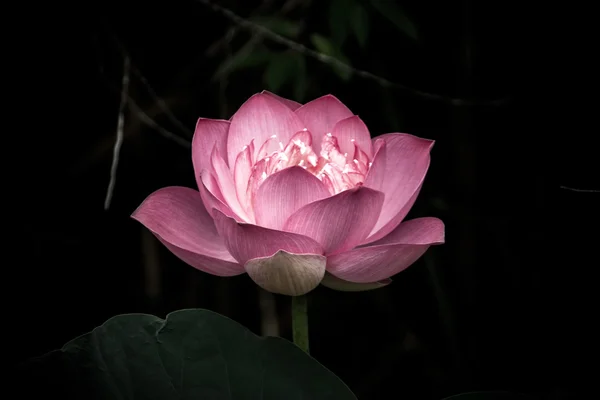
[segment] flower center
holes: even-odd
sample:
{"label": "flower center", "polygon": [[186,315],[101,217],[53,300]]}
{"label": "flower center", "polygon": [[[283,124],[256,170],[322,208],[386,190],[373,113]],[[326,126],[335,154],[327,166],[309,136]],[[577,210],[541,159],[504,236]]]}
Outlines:
{"label": "flower center", "polygon": [[288,167],[299,166],[311,173],[321,180],[332,195],[342,192],[362,184],[371,164],[367,155],[355,144],[354,149],[354,154],[341,153],[337,138],[330,133],[324,135],[321,142],[321,149],[318,156],[311,147],[312,138],[310,133],[305,129],[294,135],[286,146],[274,135],[262,145],[254,162],[248,184],[248,193],[251,197],[266,178],[272,174]]}

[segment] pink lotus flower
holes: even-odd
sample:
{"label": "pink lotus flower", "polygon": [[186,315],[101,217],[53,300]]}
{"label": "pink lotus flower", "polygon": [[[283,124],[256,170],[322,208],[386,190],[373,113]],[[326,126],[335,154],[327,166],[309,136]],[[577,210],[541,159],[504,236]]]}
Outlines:
{"label": "pink lotus flower", "polygon": [[197,123],[192,145],[192,160],[199,191],[184,187],[168,187],[160,189],[148,196],[132,216],[150,230],[172,252],[186,263],[202,271],[219,276],[231,276],[247,273],[258,285],[271,292],[293,296],[305,294],[320,284],[339,290],[365,290],[384,286],[391,282],[389,278],[410,266],[432,245],[444,243],[444,225],[440,219],[429,217],[403,221],[417,197],[430,163],[430,151],[434,142],[407,134],[389,133],[372,139],[364,122],[331,94],[302,105],[264,91],[247,100],[229,121],[200,118]]}

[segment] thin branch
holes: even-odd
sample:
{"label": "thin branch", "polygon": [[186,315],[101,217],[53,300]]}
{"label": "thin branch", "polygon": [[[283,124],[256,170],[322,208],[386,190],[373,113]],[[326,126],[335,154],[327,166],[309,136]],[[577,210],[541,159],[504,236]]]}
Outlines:
{"label": "thin branch", "polygon": [[133,66],[132,70],[134,73],[146,88],[146,89],[150,95],[162,110],[171,122],[184,132],[190,137],[193,137],[193,132],[187,127],[178,119],[177,119],[163,99],[157,95],[147,80],[141,73],[137,67]]}
{"label": "thin branch", "polygon": [[136,116],[144,123],[155,130],[163,136],[168,139],[173,141],[181,146],[187,148],[191,148],[191,142],[188,140],[179,136],[168,130],[164,128],[160,125],[145,112],[143,111],[141,107],[136,104],[129,96],[128,101],[128,105],[131,110],[135,112]]}
{"label": "thin branch", "polygon": [[103,209],[108,210],[112,199],[116,182],[116,175],[118,166],[120,150],[123,142],[124,118],[125,110],[129,97],[128,93],[129,89],[130,73],[130,61],[129,57],[125,57],[123,71],[122,84],[117,127],[117,135],[113,151],[113,158],[111,167],[110,178]]}
{"label": "thin branch", "polygon": [[[136,66],[132,64],[131,70],[145,87],[149,95],[164,113],[171,122],[184,132],[187,136],[191,137],[193,136],[193,132],[175,116],[166,103],[156,92],[152,87],[146,78]],[[129,57],[129,53],[118,37],[114,33],[110,32],[110,36],[112,37],[123,57]]]}
{"label": "thin branch", "polygon": [[[224,36],[215,42],[206,50],[205,55],[208,56],[214,56],[217,51],[223,47],[230,45],[236,35],[240,30],[240,26],[236,25],[230,27]],[[303,3],[307,4],[306,0],[287,0],[274,15],[277,16],[283,16],[292,11]],[[272,0],[265,0],[255,9],[250,18],[252,18],[265,12],[273,2]]]}
{"label": "thin branch", "polygon": [[309,56],[325,64],[337,67],[353,73],[362,78],[374,81],[383,87],[390,87],[405,91],[413,95],[430,100],[444,102],[456,106],[463,106],[482,105],[497,106],[502,105],[508,102],[508,98],[499,99],[487,101],[474,101],[463,99],[450,97],[414,89],[398,83],[396,83],[367,71],[355,68],[345,63],[334,57],[312,50],[301,44],[280,35],[272,31],[261,25],[245,19],[236,14],[230,10],[209,0],[195,0],[211,8],[239,26],[253,32],[262,34],[271,40],[302,54]]}
{"label": "thin branch", "polygon": [[560,186],[561,189],[563,189],[576,192],[585,193],[600,193],[600,190],[596,189],[581,189],[573,188],[565,186]]}
{"label": "thin branch", "polygon": [[[183,147],[188,149],[191,148],[191,142],[188,140],[179,136],[163,127],[145,112],[136,102],[132,97],[127,94],[127,105],[132,112],[138,117],[140,121],[156,131],[166,138],[173,141]],[[99,71],[106,84],[112,89],[117,90],[115,86],[104,74],[102,70]]]}
{"label": "thin branch", "polygon": [[[234,38],[240,30],[240,27],[236,25],[230,27],[224,36],[219,39],[215,42],[206,50],[205,55],[210,56],[214,56],[216,52],[220,49],[224,47],[226,48],[229,47]],[[264,12],[270,6],[273,1],[271,0],[264,0],[254,11],[251,15],[258,15]]]}

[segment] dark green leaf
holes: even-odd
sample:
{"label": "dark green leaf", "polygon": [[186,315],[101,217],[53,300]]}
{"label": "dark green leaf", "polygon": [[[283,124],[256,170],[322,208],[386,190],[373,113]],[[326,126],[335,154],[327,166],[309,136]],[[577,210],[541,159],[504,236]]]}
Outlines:
{"label": "dark green leaf", "polygon": [[415,26],[407,16],[402,8],[393,0],[371,0],[372,6],[384,17],[390,21],[401,31],[414,40],[418,40],[418,34]]}
{"label": "dark green leaf", "polygon": [[445,398],[444,400],[525,400],[530,399],[524,395],[506,392],[494,391],[489,391],[487,392],[473,392],[460,394]]}
{"label": "dark green leaf", "polygon": [[368,35],[369,29],[369,20],[367,12],[363,6],[359,3],[356,3],[350,11],[349,15],[354,34],[360,46],[364,48],[367,42]]}
{"label": "dark green leaf", "polygon": [[298,37],[300,30],[300,26],[297,22],[277,17],[265,16],[263,17],[258,17],[252,18],[252,21],[280,35],[295,39]]}
{"label": "dark green leaf", "polygon": [[294,79],[294,97],[296,101],[301,102],[305,100],[306,95],[308,86],[306,70],[306,60],[304,56],[299,53],[296,58],[297,73]]}
{"label": "dark green leaf", "polygon": [[271,92],[278,92],[283,85],[294,78],[297,73],[298,66],[297,65],[297,58],[296,54],[286,52],[275,55],[272,57],[267,67],[263,76],[264,83]]}
{"label": "dark green leaf", "polygon": [[260,399],[306,399],[357,400],[341,380],[290,342],[280,338],[258,337],[236,322],[210,311],[194,309],[173,312],[164,320],[151,315],[133,314],[114,317],[91,332],[68,343],[61,349],[52,352],[27,364],[25,372],[29,380],[20,390],[36,389],[44,393],[44,398],[71,399],[103,399],[186,400],[209,399],[213,400]]}
{"label": "dark green leaf", "polygon": [[335,48],[329,39],[319,34],[312,34],[310,37],[311,41],[316,49],[318,51],[322,53],[331,56],[335,52]]}
{"label": "dark green leaf", "polygon": [[264,47],[257,46],[252,43],[248,43],[232,56],[225,59],[218,68],[213,77],[213,79],[218,79],[235,71],[259,66],[267,63],[272,58],[272,53]]}
{"label": "dark green leaf", "polygon": [[[310,37],[311,41],[318,52],[319,52],[334,58],[343,63],[350,66],[349,61],[333,43],[327,38],[321,35],[317,34],[312,34]],[[334,63],[329,63],[330,67],[336,72],[341,79],[346,81],[351,78],[352,72],[349,68],[345,67],[339,65]]]}
{"label": "dark green leaf", "polygon": [[348,30],[350,22],[348,16],[347,10],[348,4],[354,5],[355,0],[331,0],[329,11],[329,26],[332,40],[336,46],[341,47],[344,43],[348,35]]}

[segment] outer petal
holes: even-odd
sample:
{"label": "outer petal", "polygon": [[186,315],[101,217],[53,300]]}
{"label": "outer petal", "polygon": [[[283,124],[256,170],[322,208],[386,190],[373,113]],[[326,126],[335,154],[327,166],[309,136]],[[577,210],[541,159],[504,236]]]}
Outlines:
{"label": "outer petal", "polygon": [[181,248],[167,242],[155,233],[158,240],[176,256],[189,265],[197,269],[212,275],[226,277],[239,275],[245,273],[243,266],[236,262],[230,262],[195,253]]}
{"label": "outer petal", "polygon": [[338,253],[351,249],[363,241],[371,230],[380,212],[384,199],[383,193],[364,187],[359,187],[341,192],[334,196],[311,203],[301,208],[289,217],[284,226],[284,230],[304,235],[313,238],[323,245],[326,255]]}
{"label": "outer petal", "polygon": [[219,154],[227,154],[227,135],[230,125],[229,121],[200,118],[197,122],[192,142],[192,161],[198,188],[201,184],[200,179],[200,175],[203,169],[212,170],[210,158],[212,150],[216,147]]}
{"label": "outer petal", "polygon": [[329,191],[317,177],[300,167],[294,167],[286,168],[268,177],[259,187],[254,200],[254,210],[257,224],[272,229],[282,229],[287,219],[296,211],[302,207],[312,202],[326,198],[330,196]]}
{"label": "outer petal", "polygon": [[305,127],[312,133],[314,138],[313,148],[318,155],[319,153],[321,144],[319,138],[325,134],[331,132],[336,124],[340,121],[354,115],[342,102],[332,95],[326,95],[306,103],[295,111],[303,122]]}
{"label": "outer petal", "polygon": [[385,140],[386,144],[385,178],[381,185],[381,190],[385,195],[385,199],[380,216],[370,235],[364,243],[372,242],[382,238],[397,227],[409,211],[417,197],[430,164],[430,151],[435,141],[419,138],[410,134],[392,133],[383,135],[376,138]]}
{"label": "outer petal", "polygon": [[332,135],[336,137],[342,154],[347,153],[345,154],[354,155],[354,148],[355,144],[364,152],[365,152],[370,160],[373,156],[373,148],[369,131],[367,127],[361,119],[357,115],[353,115],[336,123],[332,131]]}
{"label": "outer petal", "polygon": [[299,117],[288,107],[271,95],[260,93],[252,96],[242,105],[232,118],[227,141],[228,159],[229,165],[233,165],[238,154],[253,138],[255,142],[255,153],[252,160],[256,160],[257,153],[263,143],[274,134],[284,145],[297,132],[305,128]]}
{"label": "outer petal", "polygon": [[233,219],[228,217],[214,208],[213,216],[217,230],[224,241],[226,247],[234,258],[242,265],[251,259],[263,257],[270,257],[280,250],[296,254],[312,254],[323,255],[323,249],[319,243],[308,237],[288,232],[283,232],[262,227],[250,224],[238,223]]}
{"label": "outer petal", "polygon": [[366,283],[358,283],[346,281],[336,277],[330,273],[326,273],[321,283],[322,285],[334,290],[352,292],[365,291],[382,288],[390,284],[393,281],[390,279],[386,279],[378,282]]}
{"label": "outer petal", "polygon": [[287,106],[293,111],[302,106],[302,104],[286,98],[284,98],[266,90],[264,90],[260,93],[273,97]]}
{"label": "outer petal", "polygon": [[382,191],[384,182],[386,178],[386,162],[387,154],[385,141],[382,139],[376,139],[374,146],[375,154],[373,158],[372,165],[370,166],[365,179],[364,185],[375,190]]}
{"label": "outer petal", "polygon": [[212,219],[205,209],[198,191],[183,187],[167,187],[158,190],[148,196],[131,216],[141,223],[158,237],[175,255],[196,268],[215,275],[228,276],[244,273],[243,267],[237,264],[225,246],[223,240],[219,237]]}
{"label": "outer petal", "polygon": [[442,221],[436,218],[429,217],[415,219],[402,223],[391,233],[383,239],[370,245],[332,256],[328,258],[327,271],[337,277],[351,282],[364,283],[383,280],[400,272],[408,267],[424,254],[429,246],[444,243],[444,225]]}
{"label": "outer petal", "polygon": [[274,255],[267,257],[255,258],[246,262],[245,267],[247,273],[257,284],[266,290],[274,293],[292,296],[297,296],[306,294],[318,286],[322,279],[325,273],[326,257],[314,254],[293,254],[279,249]]}

